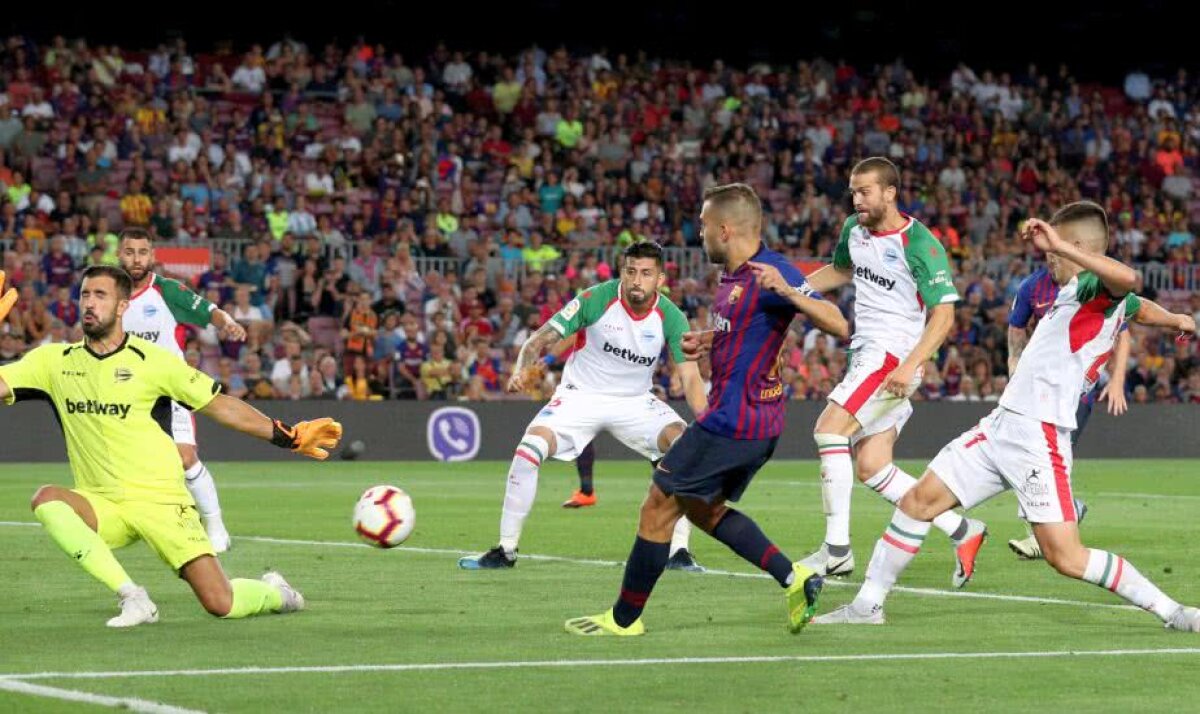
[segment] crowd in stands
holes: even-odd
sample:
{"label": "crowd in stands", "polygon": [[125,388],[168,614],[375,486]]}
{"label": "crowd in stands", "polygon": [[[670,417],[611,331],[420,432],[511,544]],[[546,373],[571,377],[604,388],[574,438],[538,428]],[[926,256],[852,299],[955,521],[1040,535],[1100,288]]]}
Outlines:
{"label": "crowd in stands", "polygon": [[[134,50],[57,37],[43,44],[11,36],[0,49],[0,233],[4,271],[22,293],[0,336],[0,364],[43,342],[79,339],[74,287],[84,265],[116,262],[117,235],[122,226],[147,226],[161,244],[210,247],[212,264],[191,278],[197,290],[249,327],[246,343],[221,343],[213,329],[194,331],[185,346],[187,360],[217,376],[231,394],[258,399],[338,398],[498,399],[521,342],[579,290],[614,276],[616,251],[635,241],[653,239],[683,255],[698,250],[697,217],[704,188],[737,180],[752,184],[765,202],[764,238],[798,262],[828,259],[847,213],[848,168],[865,156],[889,156],[902,168],[901,209],[928,224],[951,255],[962,300],[948,343],[928,365],[917,399],[995,400],[1006,382],[1006,314],[1018,284],[1040,258],[1013,238],[1022,220],[1084,197],[1101,203],[1111,215],[1114,255],[1138,265],[1173,266],[1195,277],[1200,173],[1200,86],[1186,69],[1162,78],[1132,71],[1122,87],[1079,84],[1066,66],[1008,74],[959,66],[946,76],[918,76],[900,61],[870,68],[818,59],[781,66],[732,67],[535,47],[511,57],[444,46],[416,58],[384,45],[308,47],[289,38],[245,51],[196,52],[182,40]],[[1200,352],[1166,335],[1137,329],[1126,389],[1132,401],[1200,402]],[[823,400],[845,371],[844,346],[799,324],[786,348],[784,376],[790,398]],[[717,273],[670,262],[665,294],[704,327]],[[1157,297],[1200,314],[1200,301],[1184,279]],[[663,395],[682,396],[664,363],[656,380]],[[854,297],[848,289],[836,298],[849,311]]]}

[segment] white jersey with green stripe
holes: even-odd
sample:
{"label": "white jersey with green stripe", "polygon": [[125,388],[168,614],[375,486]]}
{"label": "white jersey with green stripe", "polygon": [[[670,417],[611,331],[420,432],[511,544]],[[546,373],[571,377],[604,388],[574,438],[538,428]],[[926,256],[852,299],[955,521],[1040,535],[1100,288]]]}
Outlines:
{"label": "white jersey with green stripe", "polygon": [[876,233],[859,224],[856,213],[845,221],[834,254],[834,265],[839,268],[852,270],[855,289],[855,330],[850,347],[858,349],[869,343],[878,345],[901,359],[905,358],[919,340],[925,326],[927,306],[953,303],[959,299],[944,248],[923,224],[908,216],[901,230],[885,233]]}
{"label": "white jersey with green stripe", "polygon": [[1081,396],[1094,386],[1113,349],[1116,338],[1124,322],[1139,310],[1141,302],[1133,293],[1120,296],[1110,295],[1095,273],[1085,271],[1076,276],[1060,289],[1053,305],[1038,324],[1018,363],[1017,368],[999,401],[1001,406],[1011,411],[1068,429],[1077,429],[1076,414]]}
{"label": "white jersey with green stripe", "polygon": [[652,378],[665,344],[676,363],[683,362],[681,339],[687,328],[687,320],[677,307],[661,295],[656,295],[654,303],[642,314],[636,314],[622,296],[619,280],[611,280],[588,289],[572,300],[550,319],[549,324],[562,336],[576,335],[575,348],[565,366],[562,385],[582,391],[613,396],[634,396],[648,393],[652,386]]}
{"label": "white jersey with green stripe", "polygon": [[148,284],[131,296],[129,306],[122,319],[124,330],[156,344],[182,358],[186,334],[185,325],[192,325],[202,328],[211,323],[216,306],[178,281],[162,277],[152,273]]}

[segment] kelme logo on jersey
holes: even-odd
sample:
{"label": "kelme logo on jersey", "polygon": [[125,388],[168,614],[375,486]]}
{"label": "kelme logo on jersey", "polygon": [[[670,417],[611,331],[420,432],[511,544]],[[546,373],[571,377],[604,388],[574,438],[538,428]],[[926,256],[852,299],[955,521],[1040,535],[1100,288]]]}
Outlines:
{"label": "kelme logo on jersey", "polygon": [[78,414],[112,416],[124,420],[131,409],[131,404],[103,403],[90,399],[82,401],[65,400],[68,415]]}
{"label": "kelme logo on jersey", "polygon": [[646,357],[631,351],[626,348],[616,348],[606,341],[603,346],[603,351],[614,355],[635,364],[648,367],[653,365],[658,357]]}
{"label": "kelme logo on jersey", "polygon": [[888,279],[882,276],[878,275],[868,268],[864,266],[857,266],[854,272],[855,276],[873,283],[890,291],[895,287],[896,279]]}
{"label": "kelme logo on jersey", "polygon": [[129,333],[148,341],[157,343],[160,333],[159,331],[146,332],[130,331]]}

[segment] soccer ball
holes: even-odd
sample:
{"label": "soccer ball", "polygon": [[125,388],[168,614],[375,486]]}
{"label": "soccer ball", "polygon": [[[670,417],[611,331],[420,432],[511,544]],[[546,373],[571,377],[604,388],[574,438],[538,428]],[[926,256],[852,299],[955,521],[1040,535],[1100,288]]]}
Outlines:
{"label": "soccer ball", "polygon": [[370,545],[381,548],[391,548],[401,544],[411,535],[415,525],[415,510],[410,496],[400,488],[388,485],[379,485],[366,490],[355,505],[353,522],[356,533]]}

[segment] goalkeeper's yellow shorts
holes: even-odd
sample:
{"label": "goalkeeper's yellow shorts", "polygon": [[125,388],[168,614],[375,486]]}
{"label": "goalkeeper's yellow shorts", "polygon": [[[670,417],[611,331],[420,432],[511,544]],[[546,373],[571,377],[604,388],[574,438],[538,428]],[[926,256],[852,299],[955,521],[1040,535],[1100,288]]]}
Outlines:
{"label": "goalkeeper's yellow shorts", "polygon": [[75,489],[72,490],[87,500],[96,514],[98,534],[110,548],[115,550],[142,539],[161,559],[177,572],[186,564],[204,555],[215,555],[195,506],[131,501],[115,502],[91,492]]}

